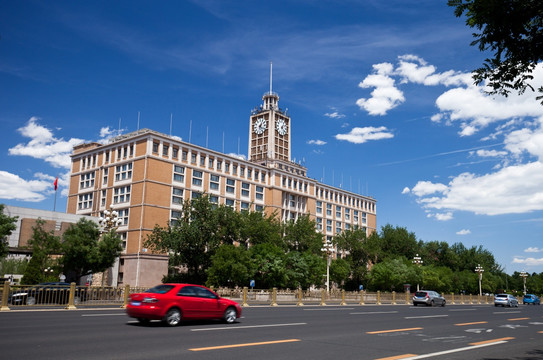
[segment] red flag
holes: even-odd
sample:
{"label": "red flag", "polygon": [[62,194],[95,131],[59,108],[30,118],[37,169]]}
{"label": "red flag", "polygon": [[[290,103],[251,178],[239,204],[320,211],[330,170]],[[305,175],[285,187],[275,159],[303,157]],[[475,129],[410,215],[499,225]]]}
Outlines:
{"label": "red flag", "polygon": [[57,191],[58,185],[58,177],[57,177],[54,182],[54,186],[56,192]]}

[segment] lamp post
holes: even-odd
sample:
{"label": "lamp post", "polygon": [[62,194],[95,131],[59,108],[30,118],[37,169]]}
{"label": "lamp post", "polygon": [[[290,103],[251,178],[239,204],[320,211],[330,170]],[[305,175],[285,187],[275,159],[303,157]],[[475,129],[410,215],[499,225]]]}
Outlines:
{"label": "lamp post", "polygon": [[528,275],[524,270],[520,273],[520,275],[523,279],[524,293],[525,296],[527,292],[526,285],[526,279]]}
{"label": "lamp post", "polygon": [[[416,254],[413,259],[413,264],[420,267],[423,263],[423,261],[419,254]],[[419,284],[417,281],[417,291],[419,291]]]}
{"label": "lamp post", "polygon": [[46,267],[48,268],[44,269],[45,277],[44,281],[49,281],[49,279],[48,279],[51,274],[52,276],[52,274],[54,270],[50,268],[52,267]]}
{"label": "lamp post", "polygon": [[[123,224],[123,219],[119,218],[118,212],[114,210],[109,210],[105,209],[102,217],[100,217],[98,222],[100,227],[100,233],[104,234],[116,229]],[[96,276],[93,276],[93,282],[101,282],[102,287],[107,280],[107,274],[108,276],[107,270],[100,274],[96,274]]]}
{"label": "lamp post", "polygon": [[323,246],[324,247],[320,250],[326,254],[327,262],[326,284],[327,293],[329,293],[330,288],[329,279],[329,272],[331,263],[331,259],[333,254],[335,251],[334,247],[330,240],[327,239]]}
{"label": "lamp post", "polygon": [[483,267],[479,266],[481,265],[479,263],[478,265],[475,269],[475,273],[476,271],[479,275],[479,296],[482,296],[482,289],[481,285],[482,279],[482,274],[484,271]]}

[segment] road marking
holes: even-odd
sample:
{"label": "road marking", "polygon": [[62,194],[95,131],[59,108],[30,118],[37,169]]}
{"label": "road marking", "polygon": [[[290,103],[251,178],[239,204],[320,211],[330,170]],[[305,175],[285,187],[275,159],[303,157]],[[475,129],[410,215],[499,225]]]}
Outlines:
{"label": "road marking", "polygon": [[126,314],[124,313],[120,313],[118,314],[83,314],[80,316],[85,317],[91,317],[108,316],[126,316]]}
{"label": "road marking", "polygon": [[419,330],[424,329],[421,327],[418,327],[414,328],[407,328],[401,329],[385,330],[379,331],[365,332],[368,334],[375,334],[388,333],[395,332],[408,331]]}
{"label": "road marking", "polygon": [[523,320],[527,320],[531,319],[528,317],[524,317],[526,318],[516,318],[506,319],[509,321],[518,321]]}
{"label": "road marking", "polygon": [[484,324],[489,322],[485,321],[479,321],[479,322],[463,323],[453,324],[456,326],[463,326],[479,324]]}
{"label": "road marking", "polygon": [[478,310],[474,308],[471,308],[467,309],[450,309],[449,311],[453,312],[456,311],[474,311]]}
{"label": "road marking", "polygon": [[403,354],[405,355],[401,355],[388,357],[376,359],[374,360],[397,360],[402,359],[411,358],[417,355],[413,354]]}
{"label": "road marking", "polygon": [[224,330],[234,330],[239,329],[256,328],[273,327],[288,326],[292,326],[307,325],[307,323],[287,323],[285,324],[271,324],[265,325],[243,326],[233,326],[214,328],[206,328],[192,329],[189,331],[205,331]]}
{"label": "road marking", "polygon": [[538,333],[542,333],[543,335],[543,331],[539,331]]}
{"label": "road marking", "polygon": [[500,338],[496,339],[483,341],[479,342],[471,343],[468,345],[473,345],[475,346],[488,344],[492,344],[498,342],[507,342],[505,341],[516,339],[513,337],[503,337],[505,338]]}
{"label": "road marking", "polygon": [[519,313],[522,311],[504,311],[500,312],[493,312],[493,314],[506,314]]}
{"label": "road marking", "polygon": [[428,354],[418,355],[414,355],[406,354],[393,357],[376,359],[377,360],[407,359],[412,360],[419,359],[436,357],[437,356],[449,354],[462,351],[473,350],[479,348],[501,344],[507,343],[508,339],[509,340],[515,339],[512,337],[508,337],[504,338],[491,340],[475,343],[470,343],[471,346],[455,349],[432,353]]}
{"label": "road marking", "polygon": [[352,310],[355,308],[347,308],[344,307],[340,308],[331,308],[313,309],[308,309],[306,308],[302,310],[306,311],[330,311],[347,310]]}
{"label": "road marking", "polygon": [[430,318],[443,317],[447,317],[450,315],[430,315],[426,316],[418,316],[408,317],[404,317],[404,319],[415,319]]}
{"label": "road marking", "polygon": [[256,346],[274,344],[286,343],[293,342],[298,342],[302,340],[298,339],[288,339],[286,340],[281,340],[271,341],[261,342],[251,343],[237,344],[227,345],[208,347],[199,348],[195,348],[187,349],[190,351],[202,351],[213,350],[224,349],[241,347]]}
{"label": "road marking", "polygon": [[357,315],[374,314],[383,314],[394,313],[398,313],[398,311],[379,311],[375,312],[353,312],[348,314],[353,315]]}

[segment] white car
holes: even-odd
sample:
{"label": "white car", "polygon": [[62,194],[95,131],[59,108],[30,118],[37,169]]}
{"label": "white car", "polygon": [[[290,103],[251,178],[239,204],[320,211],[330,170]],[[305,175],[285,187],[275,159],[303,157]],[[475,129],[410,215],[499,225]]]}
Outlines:
{"label": "white car", "polygon": [[512,295],[508,294],[496,294],[494,298],[494,304],[496,307],[500,305],[504,307],[506,306],[511,307],[518,307],[518,301],[516,297]]}

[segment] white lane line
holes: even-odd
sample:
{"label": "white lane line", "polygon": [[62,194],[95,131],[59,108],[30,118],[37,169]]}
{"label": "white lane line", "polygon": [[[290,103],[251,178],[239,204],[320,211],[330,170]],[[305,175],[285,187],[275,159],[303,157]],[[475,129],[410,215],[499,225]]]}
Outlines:
{"label": "white lane line", "polygon": [[355,308],[350,308],[343,307],[339,308],[331,308],[313,309],[302,309],[305,311],[331,311],[348,310],[352,310]]}
{"label": "white lane line", "polygon": [[453,312],[454,311],[477,311],[477,309],[471,308],[469,309],[450,309],[449,311]]}
{"label": "white lane line", "polygon": [[502,312],[493,312],[493,314],[505,314],[509,315],[507,314],[517,313],[521,313],[521,311],[504,311]]}
{"label": "white lane line", "polygon": [[404,319],[413,319],[430,318],[443,317],[447,317],[450,315],[431,315],[427,316],[418,316],[408,317],[404,317]]}
{"label": "white lane line", "polygon": [[205,331],[224,330],[234,330],[241,329],[256,328],[275,327],[288,326],[292,326],[307,325],[307,323],[288,323],[286,324],[271,324],[265,325],[243,326],[233,326],[214,328],[210,328],[192,329],[189,331]]}
{"label": "white lane line", "polygon": [[80,316],[85,317],[91,317],[108,316],[126,316],[126,314],[125,313],[121,313],[119,314],[83,314]]}
{"label": "white lane line", "polygon": [[405,358],[402,360],[412,360],[419,359],[428,358],[436,356],[444,355],[457,352],[472,350],[479,348],[490,346],[507,343],[507,341],[498,341],[490,343],[487,344],[475,345],[461,348],[449,350],[438,352],[427,354],[411,357]]}
{"label": "white lane line", "polygon": [[385,314],[394,313],[398,313],[398,311],[380,311],[376,312],[353,312],[348,314],[353,315],[358,315],[375,314]]}

